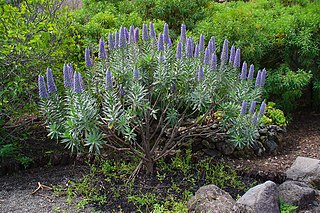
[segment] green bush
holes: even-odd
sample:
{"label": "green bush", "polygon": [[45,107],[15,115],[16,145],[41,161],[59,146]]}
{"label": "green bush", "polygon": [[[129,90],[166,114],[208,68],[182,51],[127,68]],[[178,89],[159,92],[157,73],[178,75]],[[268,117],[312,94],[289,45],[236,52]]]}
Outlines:
{"label": "green bush", "polygon": [[286,66],[281,66],[279,69],[269,72],[270,73],[267,80],[266,89],[266,93],[270,100],[276,101],[280,109],[282,109],[287,112],[291,112],[293,110],[297,107],[296,100],[302,96],[303,92],[302,90],[307,86],[313,76],[310,72],[306,72],[302,70],[299,70],[295,73]]}
{"label": "green bush", "polygon": [[0,58],[0,112],[4,114],[3,119],[7,119],[13,115],[29,112],[36,112],[35,100],[38,100],[36,85],[36,81],[38,74],[50,66],[58,76],[57,68],[62,66],[65,60],[77,60],[77,54],[78,48],[75,43],[79,36],[76,30],[72,25],[72,19],[67,11],[62,10],[61,5],[53,0],[46,1],[42,0],[30,0],[22,1],[15,6],[7,3],[3,0],[0,0],[0,41],[1,45]]}

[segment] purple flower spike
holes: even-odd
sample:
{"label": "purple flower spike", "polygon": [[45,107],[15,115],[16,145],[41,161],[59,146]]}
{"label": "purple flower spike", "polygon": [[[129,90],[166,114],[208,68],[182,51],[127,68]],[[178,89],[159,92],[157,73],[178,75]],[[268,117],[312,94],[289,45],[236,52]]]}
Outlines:
{"label": "purple flower spike", "polygon": [[139,28],[135,28],[134,35],[134,39],[135,43],[139,41]]}
{"label": "purple flower spike", "polygon": [[47,81],[48,93],[57,93],[57,89],[54,81],[52,70],[49,68],[47,68],[47,72],[46,75]]}
{"label": "purple flower spike", "polygon": [[260,84],[261,88],[262,87],[265,85],[266,73],[266,69],[263,69],[261,73]]}
{"label": "purple flower spike", "polygon": [[245,61],[242,66],[242,70],[240,75],[240,79],[242,80],[246,80],[247,74],[247,64]]}
{"label": "purple flower spike", "polygon": [[252,124],[254,124],[254,125],[258,123],[258,118],[255,112],[252,117]]}
{"label": "purple flower spike", "polygon": [[154,39],[156,39],[156,33],[154,27],[154,25],[151,21],[149,25],[150,31],[150,37]]}
{"label": "purple flower spike", "polygon": [[164,26],[164,32],[163,30],[164,38],[164,43],[169,44],[169,37],[170,39],[169,32],[169,28],[167,23],[165,23]]}
{"label": "purple flower spike", "polygon": [[135,42],[134,35],[134,27],[132,26],[130,26],[130,30],[128,42],[129,44],[133,44]]}
{"label": "purple flower spike", "polygon": [[207,48],[210,56],[213,55],[211,54],[215,52],[211,50],[213,49],[212,46],[213,45],[211,41],[209,41]]}
{"label": "purple flower spike", "polygon": [[38,81],[39,95],[40,99],[47,99],[49,97],[46,87],[44,79],[44,77],[39,75],[38,77]]}
{"label": "purple flower spike", "polygon": [[210,47],[211,53],[215,52],[216,50],[216,44],[214,36],[213,38],[212,36],[209,42],[210,42]]}
{"label": "purple flower spike", "polygon": [[241,116],[245,115],[247,110],[247,103],[248,102],[244,101],[243,100],[241,109],[240,114]]}
{"label": "purple flower spike", "polygon": [[195,48],[194,54],[194,58],[199,58],[200,56],[200,48],[198,44],[197,44]]}
{"label": "purple flower spike", "polygon": [[105,48],[105,43],[103,39],[101,38],[100,37],[99,46],[99,50],[98,57],[101,59],[106,59],[107,55]]}
{"label": "purple flower spike", "polygon": [[72,74],[69,70],[69,69],[68,65],[65,64],[63,70],[64,80],[64,84],[65,88],[72,88]]}
{"label": "purple flower spike", "polygon": [[67,68],[71,81],[70,79],[71,83],[71,88],[73,88],[74,84],[74,80],[73,76],[74,78],[73,72],[73,68],[71,63],[69,63],[68,65],[67,63]]}
{"label": "purple flower spike", "polygon": [[163,34],[159,34],[158,42],[157,47],[158,47],[158,51],[164,51],[164,35]]}
{"label": "purple flower spike", "polygon": [[232,46],[230,50],[230,53],[229,64],[233,65],[234,62],[235,52],[236,51],[234,46]]}
{"label": "purple flower spike", "polygon": [[112,73],[109,69],[106,71],[106,88],[107,90],[111,90],[113,88]]}
{"label": "purple flower spike", "polygon": [[250,106],[249,113],[254,113],[255,111],[256,105],[256,101],[252,101]]}
{"label": "purple flower spike", "polygon": [[167,45],[168,45],[169,48],[173,47],[172,46],[172,41],[170,37],[169,36],[169,41]]}
{"label": "purple flower spike", "polygon": [[141,77],[140,74],[139,70],[135,69],[134,68],[133,75],[134,79],[136,80],[140,80]]}
{"label": "purple flower spike", "polygon": [[183,24],[182,23],[181,28],[180,41],[183,43],[185,43],[187,38],[186,37],[186,26],[187,25]]}
{"label": "purple flower spike", "polygon": [[204,71],[202,66],[199,66],[199,70],[197,74],[198,79],[199,83],[200,81],[204,81]]}
{"label": "purple flower spike", "polygon": [[226,38],[224,41],[223,48],[221,54],[221,64],[223,65],[227,62],[228,58],[228,41]]}
{"label": "purple flower spike", "polygon": [[142,40],[147,41],[145,40],[149,40],[148,33],[148,28],[146,24],[143,24],[142,33]]}
{"label": "purple flower spike", "polygon": [[199,44],[199,48],[200,52],[203,52],[204,50],[204,35],[202,34],[200,35]]}
{"label": "purple flower spike", "polygon": [[262,74],[260,70],[259,69],[256,77],[255,87],[260,87],[261,83],[260,80],[261,80],[261,76]]}
{"label": "purple flower spike", "polygon": [[262,117],[264,115],[266,108],[266,103],[263,101],[261,104],[259,112],[259,117]]}
{"label": "purple flower spike", "polygon": [[187,38],[186,47],[186,54],[187,58],[192,58],[193,54],[193,42],[192,38]]}
{"label": "purple flower spike", "polygon": [[124,32],[126,41],[128,41],[129,37],[129,33],[127,28],[125,26],[124,28]]}
{"label": "purple flower spike", "polygon": [[123,27],[120,28],[119,41],[119,46],[120,48],[125,47],[126,47],[126,41],[125,28]]}
{"label": "purple flower spike", "polygon": [[239,47],[236,51],[234,59],[234,62],[233,67],[236,68],[240,68],[240,51]]}
{"label": "purple flower spike", "polygon": [[86,67],[91,67],[92,65],[92,63],[90,55],[90,50],[91,49],[87,48],[85,50],[85,57]]}
{"label": "purple flower spike", "polygon": [[109,50],[113,50],[115,45],[114,44],[114,37],[110,32],[108,35],[108,48]]}
{"label": "purple flower spike", "polygon": [[74,73],[74,79],[73,77],[74,81],[74,84],[73,82],[74,87],[73,88],[75,93],[78,94],[82,93],[82,89],[81,85],[80,74],[79,76],[77,72]]}
{"label": "purple flower spike", "polygon": [[210,64],[210,49],[208,48],[206,48],[204,56],[204,60],[203,63],[206,64]]}
{"label": "purple flower spike", "polygon": [[122,84],[120,84],[119,87],[119,94],[122,98],[125,94],[125,92]]}
{"label": "purple flower spike", "polygon": [[214,54],[213,52],[210,66],[210,70],[217,70],[217,57],[215,53]]}
{"label": "purple flower spike", "polygon": [[180,40],[177,45],[176,52],[176,58],[177,60],[181,60],[182,58],[182,43]]}
{"label": "purple flower spike", "polygon": [[254,76],[254,66],[255,65],[251,64],[249,70],[248,77],[246,78],[252,80]]}
{"label": "purple flower spike", "polygon": [[116,32],[115,35],[115,39],[114,46],[115,48],[119,47],[120,37],[119,32]]}

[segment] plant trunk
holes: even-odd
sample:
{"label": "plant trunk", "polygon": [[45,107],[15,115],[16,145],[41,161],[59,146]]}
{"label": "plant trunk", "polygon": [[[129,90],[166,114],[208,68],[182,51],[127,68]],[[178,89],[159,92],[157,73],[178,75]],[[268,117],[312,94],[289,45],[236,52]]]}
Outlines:
{"label": "plant trunk", "polygon": [[150,161],[145,161],[144,163],[146,167],[147,171],[147,174],[153,174],[154,170],[154,161],[151,159],[148,160]]}

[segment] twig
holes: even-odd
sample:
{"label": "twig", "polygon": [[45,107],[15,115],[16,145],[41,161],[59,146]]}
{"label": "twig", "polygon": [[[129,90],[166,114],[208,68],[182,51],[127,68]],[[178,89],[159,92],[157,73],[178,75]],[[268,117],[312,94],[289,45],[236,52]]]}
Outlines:
{"label": "twig", "polygon": [[44,185],[39,182],[38,183],[38,188],[31,193],[31,195],[35,195],[40,189],[45,190],[51,190],[52,192],[53,189],[51,187]]}
{"label": "twig", "polygon": [[134,179],[139,172],[142,166],[143,162],[143,161],[142,159],[139,163],[139,164],[136,168],[132,173],[126,182],[126,184],[130,182],[130,181]]}

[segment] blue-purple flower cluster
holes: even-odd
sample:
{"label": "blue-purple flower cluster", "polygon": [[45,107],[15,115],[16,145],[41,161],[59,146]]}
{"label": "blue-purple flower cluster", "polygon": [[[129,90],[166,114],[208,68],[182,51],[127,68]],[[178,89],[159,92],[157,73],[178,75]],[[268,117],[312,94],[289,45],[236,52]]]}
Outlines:
{"label": "blue-purple flower cluster", "polygon": [[[82,75],[78,72],[73,72],[73,69],[72,64],[65,64],[63,68],[64,83],[64,87],[67,89],[71,89],[75,93],[79,94],[83,92],[83,84]],[[53,74],[51,69],[47,68],[46,76],[47,84],[45,84],[45,81],[43,76],[39,75],[38,77],[38,81],[39,95],[40,99],[45,99],[49,98],[51,92],[52,93],[57,93],[57,88],[55,84]]]}
{"label": "blue-purple flower cluster", "polygon": [[45,81],[43,76],[39,75],[38,77],[38,81],[39,95],[40,99],[47,99],[51,93],[57,93],[57,88],[55,84],[53,74],[51,69],[49,68],[47,68],[46,76],[47,84],[45,84]]}
{"label": "blue-purple flower cluster", "polygon": [[[250,115],[251,115],[252,124],[257,124],[260,118],[263,117],[264,114],[266,109],[266,103],[263,101],[260,106],[260,109],[258,113],[256,111],[256,101],[251,101],[250,106],[248,113]],[[240,115],[241,116],[243,116],[247,114],[247,109],[248,103],[247,101],[243,101],[241,106]]]}

